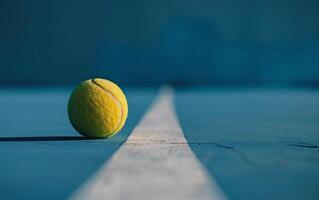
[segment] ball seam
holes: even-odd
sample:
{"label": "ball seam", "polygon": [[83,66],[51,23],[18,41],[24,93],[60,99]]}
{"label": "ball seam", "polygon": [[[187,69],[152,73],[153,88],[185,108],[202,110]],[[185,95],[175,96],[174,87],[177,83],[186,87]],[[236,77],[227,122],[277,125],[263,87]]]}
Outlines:
{"label": "ball seam", "polygon": [[119,99],[116,98],[115,95],[108,90],[104,88],[98,83],[93,79],[91,79],[91,83],[95,85],[104,91],[112,97],[120,106],[121,113],[119,122],[117,126],[112,133],[108,136],[106,137],[110,137],[114,135],[121,125],[122,123],[124,111],[123,110],[123,106]]}

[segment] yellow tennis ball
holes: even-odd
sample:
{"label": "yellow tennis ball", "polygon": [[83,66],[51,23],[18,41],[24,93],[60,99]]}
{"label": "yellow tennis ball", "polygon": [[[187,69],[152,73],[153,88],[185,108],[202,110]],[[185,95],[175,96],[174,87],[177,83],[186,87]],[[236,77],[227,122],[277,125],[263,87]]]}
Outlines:
{"label": "yellow tennis ball", "polygon": [[110,81],[99,78],[85,80],[75,88],[70,97],[68,104],[68,113],[69,119],[73,127],[81,134],[87,137],[94,138],[103,138],[112,136],[119,132],[124,125],[128,114],[128,107],[125,95],[117,85]]}

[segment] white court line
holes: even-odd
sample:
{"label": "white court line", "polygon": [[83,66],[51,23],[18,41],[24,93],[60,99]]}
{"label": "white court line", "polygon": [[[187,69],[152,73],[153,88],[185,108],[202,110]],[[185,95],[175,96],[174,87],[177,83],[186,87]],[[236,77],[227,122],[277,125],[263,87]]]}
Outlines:
{"label": "white court line", "polygon": [[223,193],[213,179],[202,166],[190,148],[185,138],[176,116],[173,101],[173,91],[168,88],[163,88],[153,105],[136,127],[126,141],[107,163],[105,163],[99,171],[74,194],[72,195],[71,199],[96,200],[104,199],[117,200],[188,200],[226,199]]}

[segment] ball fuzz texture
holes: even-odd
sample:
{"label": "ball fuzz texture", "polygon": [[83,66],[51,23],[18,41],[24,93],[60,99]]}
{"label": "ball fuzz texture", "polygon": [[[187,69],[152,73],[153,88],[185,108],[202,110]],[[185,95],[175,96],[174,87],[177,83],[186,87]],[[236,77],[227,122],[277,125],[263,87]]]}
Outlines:
{"label": "ball fuzz texture", "polygon": [[73,127],[81,134],[90,138],[103,138],[112,136],[119,132],[124,125],[128,114],[128,107],[126,97],[120,88],[112,82],[101,78],[96,78],[84,81],[75,88],[70,97],[68,104],[68,113],[69,119]]}

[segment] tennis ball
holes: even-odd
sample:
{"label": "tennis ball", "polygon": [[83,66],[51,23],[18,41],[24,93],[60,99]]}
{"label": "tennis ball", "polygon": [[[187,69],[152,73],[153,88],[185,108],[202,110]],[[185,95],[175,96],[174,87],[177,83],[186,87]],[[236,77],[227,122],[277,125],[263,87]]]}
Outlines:
{"label": "tennis ball", "polygon": [[99,78],[85,80],[75,88],[70,97],[68,103],[68,117],[73,127],[81,134],[90,138],[103,138],[112,136],[119,132],[124,125],[128,114],[128,107],[125,95],[119,87],[111,81]]}

